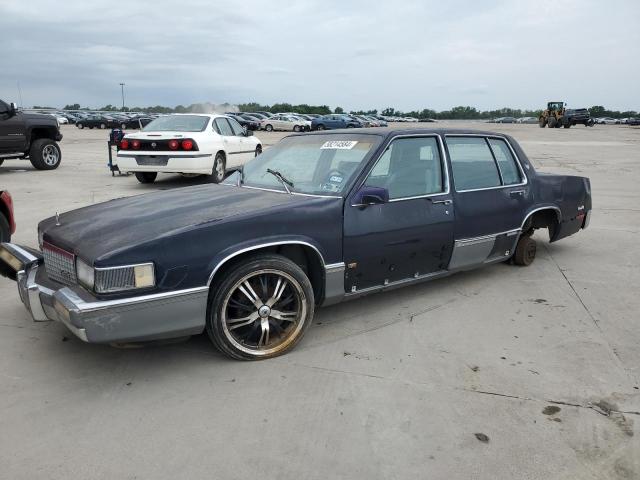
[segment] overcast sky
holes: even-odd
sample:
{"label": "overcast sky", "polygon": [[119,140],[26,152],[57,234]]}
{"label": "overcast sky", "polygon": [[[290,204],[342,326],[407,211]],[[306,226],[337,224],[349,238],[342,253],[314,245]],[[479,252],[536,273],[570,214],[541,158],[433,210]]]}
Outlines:
{"label": "overcast sky", "polygon": [[606,0],[500,1],[342,0],[200,1],[0,0],[0,99],[19,102],[17,82],[21,87],[24,104],[60,106],[76,102],[93,107],[121,103],[119,82],[125,82],[126,104],[132,106],[191,104],[196,102],[231,103],[254,101],[270,104],[277,102],[324,104],[350,109],[394,107],[404,111],[426,108],[441,110],[458,105],[472,105],[484,110],[502,107],[540,108],[549,100],[566,100],[572,107],[602,105],[614,109],[640,109],[640,1]]}

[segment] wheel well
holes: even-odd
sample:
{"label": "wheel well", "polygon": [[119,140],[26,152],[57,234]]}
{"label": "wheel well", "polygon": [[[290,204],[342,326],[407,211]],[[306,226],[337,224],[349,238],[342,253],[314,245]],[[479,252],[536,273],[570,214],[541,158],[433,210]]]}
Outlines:
{"label": "wheel well", "polygon": [[527,218],[523,224],[522,230],[523,234],[532,233],[534,229],[548,228],[550,240],[552,239],[560,222],[559,214],[555,209],[547,208],[548,209],[539,210],[533,213]]}
{"label": "wheel well", "polygon": [[246,261],[258,255],[268,253],[282,255],[297,264],[305,273],[309,279],[313,289],[316,305],[321,301],[324,294],[324,264],[318,252],[310,246],[299,244],[282,244],[259,248],[239,254],[224,262],[216,272],[211,282],[212,286],[217,279],[222,278],[228,271],[237,265]]}
{"label": "wheel well", "polygon": [[34,128],[31,132],[31,141],[38,140],[36,139],[46,138],[50,139],[55,140],[55,136],[54,132],[50,129],[44,128]]}

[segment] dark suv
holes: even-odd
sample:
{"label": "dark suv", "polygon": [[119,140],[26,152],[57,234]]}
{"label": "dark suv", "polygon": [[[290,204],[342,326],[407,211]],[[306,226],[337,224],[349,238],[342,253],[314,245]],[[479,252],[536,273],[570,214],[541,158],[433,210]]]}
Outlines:
{"label": "dark suv", "polygon": [[62,156],[58,143],[62,138],[57,120],[52,115],[19,112],[14,103],[8,104],[0,99],[0,165],[7,159],[29,159],[35,168],[41,170],[51,170],[57,168],[61,162]]}
{"label": "dark suv", "polygon": [[348,128],[359,128],[365,126],[358,119],[346,114],[329,114],[312,120],[311,125],[311,130],[322,130]]}

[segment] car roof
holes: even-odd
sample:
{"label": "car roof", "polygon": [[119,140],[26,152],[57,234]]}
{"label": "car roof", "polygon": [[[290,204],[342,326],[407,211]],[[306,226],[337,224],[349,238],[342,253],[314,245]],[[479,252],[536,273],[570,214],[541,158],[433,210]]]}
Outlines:
{"label": "car roof", "polygon": [[502,133],[483,130],[467,129],[441,128],[423,128],[401,129],[386,127],[378,127],[374,129],[368,128],[355,128],[317,131],[300,134],[291,136],[329,135],[360,134],[373,135],[385,137],[390,137],[412,135],[432,135],[434,134],[443,136],[448,135],[479,135],[509,137],[508,135]]}

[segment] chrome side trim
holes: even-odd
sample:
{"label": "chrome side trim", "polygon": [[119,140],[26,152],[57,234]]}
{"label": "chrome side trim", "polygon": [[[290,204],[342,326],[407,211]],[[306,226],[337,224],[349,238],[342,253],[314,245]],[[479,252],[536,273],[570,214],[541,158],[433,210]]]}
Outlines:
{"label": "chrome side trim", "polygon": [[[524,181],[520,183],[475,189],[456,190],[457,193],[461,193],[470,192],[490,190],[509,188],[523,186],[528,184],[528,179],[523,168],[520,160],[508,139],[502,135],[494,134],[445,134],[445,137],[471,137],[492,138],[504,141],[507,145],[513,156]],[[500,174],[500,166],[494,161],[499,172]]]}
{"label": "chrome side trim", "polygon": [[343,298],[347,299],[354,298],[363,295],[395,288],[411,284],[442,277],[450,274],[449,270],[441,270],[439,271],[433,272],[415,277],[412,277],[388,283],[383,285],[379,285],[359,290],[357,289],[345,294]]}
{"label": "chrome side trim", "polygon": [[101,310],[114,307],[121,307],[132,306],[158,300],[170,299],[203,292],[208,291],[208,287],[199,287],[153,294],[131,297],[120,299],[99,301],[87,302],[82,299],[69,288],[66,287],[60,290],[64,290],[67,297],[73,298],[75,306],[74,310],[81,312],[88,312]]}
{"label": "chrome side trim", "polygon": [[[326,263],[321,253],[318,248],[311,244],[300,240],[284,240],[280,241],[277,241],[255,245],[241,249],[224,257],[214,268],[208,279],[206,287],[201,287],[207,289],[209,288],[214,277],[217,272],[226,262],[235,257],[244,253],[262,248],[274,246],[295,244],[307,246],[313,249],[316,253],[321,262],[322,266],[326,269]],[[330,265],[336,265],[335,263]]]}
{"label": "chrome side trim", "polygon": [[455,240],[455,243],[466,244],[471,244],[490,239],[494,239],[498,236],[503,235],[511,236],[520,233],[521,229],[520,228],[514,229],[506,231],[475,237],[464,238]]}
{"label": "chrome side trim", "polygon": [[340,263],[329,264],[324,267],[326,271],[339,269],[344,270],[345,266],[345,263],[343,262],[338,262]]}
{"label": "chrome side trim", "polygon": [[562,221],[562,213],[561,211],[558,207],[550,205],[548,206],[540,207],[536,208],[527,214],[522,223],[520,227],[520,231],[522,229],[529,218],[535,213],[539,211],[546,210],[554,210],[557,214],[559,223],[560,222]]}

